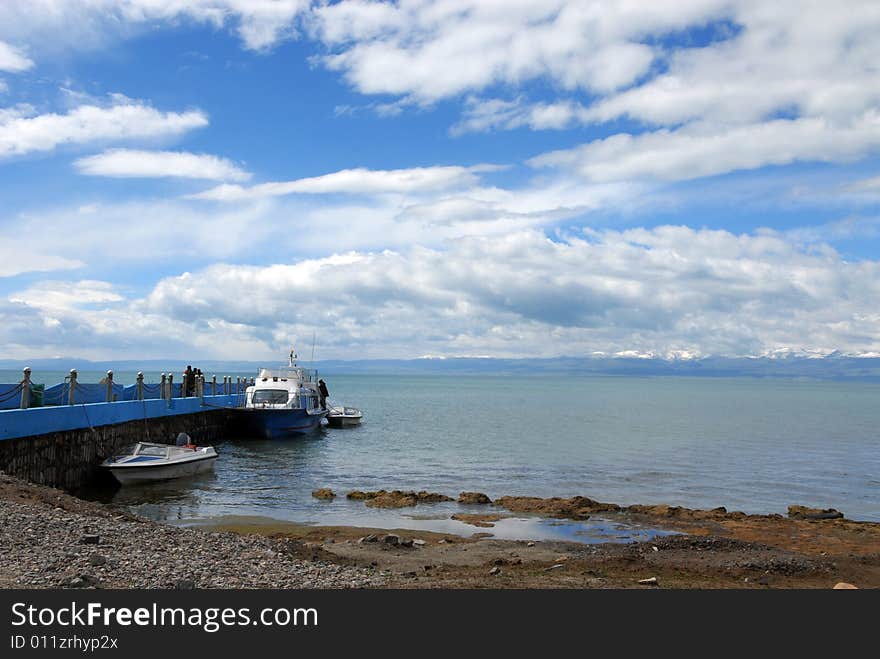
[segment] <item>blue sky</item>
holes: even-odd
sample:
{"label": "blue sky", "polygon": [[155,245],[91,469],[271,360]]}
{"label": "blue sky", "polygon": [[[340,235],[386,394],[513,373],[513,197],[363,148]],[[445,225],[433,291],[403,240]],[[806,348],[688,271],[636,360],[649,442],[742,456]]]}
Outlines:
{"label": "blue sky", "polygon": [[10,0],[0,8],[0,358],[30,357],[267,359],[316,335],[321,358],[460,356],[638,355],[683,358],[706,355],[880,354],[880,40],[880,10],[874,2],[825,3],[694,0],[679,3],[427,0],[322,2],[217,0]]}

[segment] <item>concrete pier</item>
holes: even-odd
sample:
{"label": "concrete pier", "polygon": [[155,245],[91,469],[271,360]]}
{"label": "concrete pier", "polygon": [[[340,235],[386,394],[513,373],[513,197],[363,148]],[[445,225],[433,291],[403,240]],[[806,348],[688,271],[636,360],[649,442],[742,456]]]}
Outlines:
{"label": "concrete pier", "polygon": [[229,425],[240,396],[232,394],[195,398],[185,398],[124,401],[0,411],[0,471],[41,484],[73,490],[88,483],[97,475],[99,465],[105,458],[138,441],[172,443],[179,432],[186,432],[197,443],[208,443],[222,439]]}

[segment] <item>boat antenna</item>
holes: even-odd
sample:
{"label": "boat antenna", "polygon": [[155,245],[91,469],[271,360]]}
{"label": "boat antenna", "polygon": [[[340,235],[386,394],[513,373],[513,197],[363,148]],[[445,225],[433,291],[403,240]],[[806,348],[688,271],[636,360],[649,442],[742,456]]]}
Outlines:
{"label": "boat antenna", "polygon": [[311,366],[314,367],[314,359],[315,347],[316,337],[316,333],[313,329],[313,342],[311,356]]}

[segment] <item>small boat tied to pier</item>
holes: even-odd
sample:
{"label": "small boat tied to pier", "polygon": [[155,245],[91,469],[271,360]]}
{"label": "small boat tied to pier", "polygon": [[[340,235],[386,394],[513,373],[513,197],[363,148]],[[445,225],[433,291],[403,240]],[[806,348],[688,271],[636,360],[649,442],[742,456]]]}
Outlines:
{"label": "small boat tied to pier", "polygon": [[101,464],[102,468],[110,472],[121,485],[165,480],[194,475],[212,470],[218,454],[212,446],[199,447],[191,443],[189,436],[184,433],[179,433],[176,445],[145,442],[138,442],[129,453],[110,457]]}
{"label": "small boat tied to pier", "polygon": [[361,424],[363,415],[361,410],[353,407],[341,406],[336,406],[328,405],[327,424],[331,427],[335,427],[339,428],[356,426]]}

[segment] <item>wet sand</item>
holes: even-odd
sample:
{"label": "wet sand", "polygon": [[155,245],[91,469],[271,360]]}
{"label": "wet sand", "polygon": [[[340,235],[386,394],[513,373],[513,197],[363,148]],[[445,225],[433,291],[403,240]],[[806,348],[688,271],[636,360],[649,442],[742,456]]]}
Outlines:
{"label": "wet sand", "polygon": [[[880,524],[839,519],[791,519],[776,515],[750,515],[722,510],[693,510],[664,506],[637,506],[612,510],[602,503],[604,517],[625,525],[637,525],[677,533],[641,542],[610,542],[595,544],[560,541],[497,540],[491,537],[493,526],[506,514],[496,506],[487,507],[486,513],[466,515],[475,530],[471,537],[423,531],[304,525],[263,518],[225,518],[207,523],[211,529],[293,540],[299,556],[377,569],[384,576],[388,587],[432,588],[831,588],[842,581],[863,588],[880,588]],[[535,509],[546,508],[548,500],[533,499]],[[581,506],[581,517],[588,515]]]}

